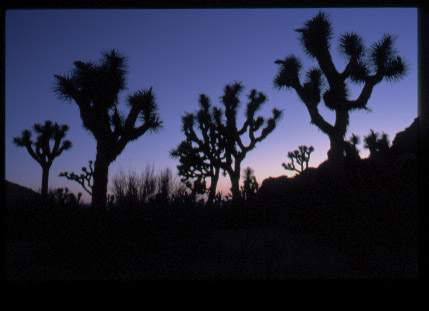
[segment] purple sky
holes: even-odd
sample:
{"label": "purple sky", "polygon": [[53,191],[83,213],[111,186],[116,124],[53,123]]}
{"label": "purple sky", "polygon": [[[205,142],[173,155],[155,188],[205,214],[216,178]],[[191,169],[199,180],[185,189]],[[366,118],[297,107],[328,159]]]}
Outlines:
{"label": "purple sky", "polygon": [[[131,92],[153,86],[164,127],[158,134],[146,134],[135,142],[129,143],[123,152],[110,167],[110,179],[119,171],[131,169],[141,172],[148,162],[154,164],[157,170],[169,167],[175,172],[178,162],[170,158],[168,151],[185,138],[181,131],[181,115],[197,110],[199,93],[204,93],[210,97],[213,104],[218,104],[224,85],[241,80],[245,88],[242,98],[243,108],[249,91],[254,88],[265,93],[269,100],[259,114],[269,117],[273,106],[284,110],[284,116],[275,131],[251,151],[243,162],[242,167],[252,166],[259,182],[270,176],[295,175],[281,168],[281,163],[287,161],[287,153],[302,144],[315,146],[310,165],[315,167],[325,159],[329,144],[329,139],[311,124],[307,110],[294,91],[275,90],[272,81],[278,69],[273,61],[293,53],[301,57],[306,69],[316,64],[304,54],[294,30],[318,13],[319,9],[214,9],[50,10],[6,10],[6,179],[36,190],[41,186],[41,168],[23,148],[16,147],[11,139],[35,123],[50,120],[71,126],[67,138],[73,142],[73,147],[54,160],[50,173],[50,187],[67,187],[74,192],[84,192],[78,184],[57,176],[61,171],[78,172],[91,159],[95,159],[95,140],[82,126],[77,105],[59,100],[53,92],[54,74],[67,74],[71,69],[75,60],[98,61],[103,50],[116,49],[128,57],[129,73],[127,80],[129,91],[122,92],[120,109],[125,112],[124,98]],[[345,63],[337,51],[338,35],[352,31],[361,34],[367,47],[387,33],[397,36],[396,47],[400,55],[405,57],[410,66],[409,74],[399,84],[383,82],[376,87],[369,101],[370,113],[364,111],[352,113],[347,137],[354,133],[362,137],[372,129],[379,132],[385,131],[392,141],[397,132],[409,126],[417,115],[417,8],[336,8],[322,10],[329,14],[334,32],[331,51],[337,68],[342,71]],[[220,181],[219,190],[226,194],[230,186],[229,179],[225,178]],[[332,121],[334,115],[322,108],[322,114]],[[368,153],[360,144],[361,156],[366,157]],[[358,94],[358,89],[354,89],[351,94]],[[84,193],[84,199],[89,202],[89,197]]]}

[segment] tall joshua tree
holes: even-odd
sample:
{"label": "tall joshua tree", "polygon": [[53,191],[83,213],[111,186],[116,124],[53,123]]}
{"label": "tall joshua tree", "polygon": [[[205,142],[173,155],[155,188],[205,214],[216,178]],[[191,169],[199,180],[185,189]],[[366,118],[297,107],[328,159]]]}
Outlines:
{"label": "tall joshua tree", "polygon": [[[317,61],[319,67],[308,69],[304,83],[299,79],[302,66],[300,59],[294,55],[287,56],[284,60],[276,60],[275,63],[279,65],[280,69],[274,80],[275,87],[282,88],[294,89],[306,106],[311,119],[311,123],[315,125],[324,133],[329,136],[330,142],[329,160],[340,160],[344,158],[347,145],[344,140],[349,122],[349,115],[352,110],[367,109],[367,104],[374,87],[383,80],[396,81],[406,76],[407,66],[401,57],[397,56],[394,46],[394,39],[392,35],[385,34],[382,39],[374,43],[370,48],[366,49],[360,36],[353,32],[343,34],[339,41],[339,49],[341,53],[347,60],[347,64],[342,72],[338,71],[333,62],[330,52],[331,41],[333,34],[331,24],[326,14],[322,12],[305,23],[303,27],[295,30],[300,34],[300,40],[307,55]],[[321,116],[318,106],[322,98],[326,107],[335,112],[335,124],[330,124]],[[361,92],[357,98],[353,100],[349,98],[349,92],[346,82],[350,82],[363,85]],[[325,88],[325,78],[328,84]]]}
{"label": "tall joshua tree", "polygon": [[[234,203],[237,203],[241,198],[239,185],[241,170],[241,164],[248,152],[254,149],[257,143],[265,139],[275,128],[283,113],[275,107],[272,111],[272,117],[266,120],[261,116],[255,117],[255,114],[267,100],[266,95],[253,89],[250,92],[248,96],[249,101],[247,104],[245,115],[246,119],[241,127],[237,127],[237,111],[240,103],[239,96],[243,89],[242,83],[237,82],[225,86],[224,90],[224,94],[221,98],[225,111],[224,110],[225,121],[222,120],[222,125],[220,130],[222,139],[222,143],[225,149],[224,161],[222,163],[222,169],[228,173],[231,181],[231,191]],[[248,145],[244,144],[241,137],[247,133],[249,141]]]}
{"label": "tall joshua tree", "polygon": [[[266,138],[275,128],[282,114],[280,110],[274,108],[272,117],[266,120],[261,116],[255,118],[255,114],[267,100],[264,94],[253,89],[248,95],[249,101],[247,105],[245,121],[241,128],[237,128],[237,111],[240,103],[239,96],[243,88],[240,83],[236,82],[230,85],[226,85],[221,100],[225,110],[211,106],[209,99],[205,94],[200,95],[200,109],[196,115],[188,114],[182,119],[183,130],[187,138],[170,154],[174,157],[179,157],[181,163],[178,167],[180,175],[187,179],[196,179],[197,184],[204,184],[207,177],[211,179],[209,198],[210,205],[216,194],[216,186],[221,170],[229,174],[233,199],[236,203],[241,197],[239,184],[241,169],[241,164],[248,152],[255,148],[256,144]],[[247,133],[250,141],[248,145],[243,144],[241,137]],[[196,134],[194,127],[195,120],[201,133],[201,138]]]}
{"label": "tall joshua tree", "polygon": [[[105,210],[108,179],[108,167],[124,149],[129,142],[137,139],[148,131],[154,132],[162,128],[162,123],[157,112],[157,107],[152,89],[136,91],[128,96],[127,103],[130,109],[126,118],[119,111],[117,107],[119,101],[118,96],[120,92],[126,89],[126,79],[127,69],[126,58],[120,55],[114,50],[103,53],[99,64],[89,62],[75,61],[73,70],[70,75],[55,75],[56,82],[55,89],[60,98],[70,101],[75,101],[79,108],[83,126],[93,135],[97,142],[96,157],[94,165],[92,196],[92,207],[99,210]],[[137,120],[141,121],[140,125],[136,125]]]}
{"label": "tall joshua tree", "polygon": [[210,178],[210,187],[208,191],[208,199],[207,204],[210,206],[215,198],[217,185],[219,178],[221,168],[221,164],[224,154],[224,147],[221,142],[220,130],[221,122],[221,111],[216,107],[212,107],[209,98],[202,93],[199,98],[199,103],[200,109],[194,114],[190,113],[186,113],[182,120],[182,130],[187,138],[181,142],[177,148],[172,150],[169,154],[174,158],[178,158],[180,163],[177,167],[183,182],[189,182],[193,179],[194,183],[194,189],[201,194],[207,192],[206,179]]}
{"label": "tall joshua tree", "polygon": [[[33,127],[34,132],[38,134],[35,143],[31,139],[32,134],[30,130],[24,130],[21,136],[13,138],[13,142],[20,147],[25,147],[32,158],[40,164],[42,168],[42,176],[41,195],[43,202],[47,198],[48,189],[49,171],[54,159],[60,155],[63,151],[71,148],[72,144],[69,140],[63,140],[69,128],[67,125],[59,125],[50,121],[45,121],[45,124],[36,123]],[[50,140],[51,142],[53,139],[54,143],[51,150]]]}

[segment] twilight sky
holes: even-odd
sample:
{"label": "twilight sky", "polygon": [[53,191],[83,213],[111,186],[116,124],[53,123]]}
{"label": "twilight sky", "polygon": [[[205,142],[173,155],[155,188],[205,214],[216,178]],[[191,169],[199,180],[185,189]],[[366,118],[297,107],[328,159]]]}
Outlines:
{"label": "twilight sky", "polygon": [[[120,108],[125,113],[129,112],[123,101],[129,93],[153,86],[164,127],[158,134],[146,134],[136,141],[128,144],[123,152],[110,167],[109,174],[110,179],[119,171],[136,170],[139,174],[149,162],[158,170],[169,167],[175,172],[178,161],[169,157],[169,151],[184,138],[181,128],[181,115],[198,109],[198,95],[203,93],[209,96],[213,104],[220,105],[219,98],[225,85],[240,80],[245,87],[239,116],[243,116],[248,92],[253,88],[265,93],[269,99],[259,114],[269,118],[273,107],[284,109],[284,115],[275,131],[251,151],[243,162],[242,168],[249,166],[253,168],[260,184],[268,176],[295,175],[281,167],[281,162],[288,162],[287,153],[302,144],[315,146],[309,166],[316,167],[327,158],[329,138],[312,125],[307,110],[295,92],[274,89],[273,79],[278,69],[274,61],[293,53],[301,57],[305,70],[317,64],[305,55],[294,30],[318,13],[319,9],[155,9],[51,10],[6,10],[6,80],[6,124],[5,129],[6,179],[36,190],[40,189],[42,170],[38,163],[32,159],[25,149],[16,147],[12,142],[12,138],[21,134],[22,130],[32,128],[33,124],[50,120],[69,125],[70,129],[66,138],[72,141],[73,147],[54,160],[50,173],[50,188],[67,187],[73,192],[82,192],[87,203],[90,199],[77,183],[58,176],[61,171],[80,172],[82,166],[95,159],[95,139],[82,126],[77,104],[60,101],[53,91],[54,74],[66,74],[72,69],[74,60],[98,62],[102,51],[116,49],[128,58],[128,91],[122,92]],[[397,36],[395,47],[410,65],[409,73],[402,81],[395,83],[383,82],[375,87],[368,105],[372,112],[360,111],[352,112],[347,138],[354,132],[362,138],[372,129],[378,132],[384,131],[392,141],[396,133],[409,126],[417,115],[417,8],[335,8],[322,10],[329,14],[334,31],[331,52],[338,70],[343,71],[345,61],[338,53],[338,38],[342,33],[353,31],[361,35],[367,47],[387,33]],[[225,195],[230,187],[229,178],[222,178],[218,189]],[[321,112],[330,121],[334,120],[332,113],[322,108]],[[360,143],[361,156],[365,157],[369,154]],[[360,87],[353,87],[352,95],[358,94]]]}

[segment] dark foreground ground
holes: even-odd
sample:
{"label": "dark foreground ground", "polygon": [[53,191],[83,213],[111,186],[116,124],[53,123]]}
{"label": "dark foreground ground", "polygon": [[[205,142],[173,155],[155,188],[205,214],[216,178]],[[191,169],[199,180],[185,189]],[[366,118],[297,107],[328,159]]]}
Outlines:
{"label": "dark foreground ground", "polygon": [[[120,246],[114,252],[117,257],[106,265],[94,263],[79,263],[79,259],[71,257],[60,262],[52,252],[60,252],[72,250],[60,250],[58,245],[53,250],[51,242],[40,241],[7,240],[7,279],[12,280],[186,280],[245,280],[332,279],[360,279],[372,278],[415,279],[417,275],[417,253],[412,249],[385,249],[375,246],[364,250],[345,250],[325,243],[315,234],[303,234],[285,233],[283,229],[236,229],[234,230],[219,230],[212,233],[206,247],[204,255],[196,253],[188,258],[181,257],[180,253],[164,257],[154,253],[147,258],[136,258],[140,253],[139,247],[130,242]],[[182,248],[182,252],[192,253],[196,250]]]}
{"label": "dark foreground ground", "polygon": [[273,222],[268,226],[249,222],[240,211],[241,222],[234,218],[236,214],[229,212],[209,213],[195,210],[143,212],[137,210],[125,212],[111,212],[104,215],[94,224],[85,210],[54,210],[49,211],[39,210],[28,211],[20,210],[9,212],[6,251],[6,274],[8,280],[204,280],[269,280],[336,279],[416,279],[418,275],[418,264],[417,241],[395,241],[395,235],[374,240],[371,236],[357,237],[355,227],[348,237],[346,231],[324,231],[293,219],[285,223]]}

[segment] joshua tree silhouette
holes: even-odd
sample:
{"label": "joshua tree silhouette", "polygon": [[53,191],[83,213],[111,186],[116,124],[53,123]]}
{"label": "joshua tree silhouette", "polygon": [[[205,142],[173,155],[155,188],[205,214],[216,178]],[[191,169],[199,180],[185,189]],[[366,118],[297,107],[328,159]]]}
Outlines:
{"label": "joshua tree silhouette", "polygon": [[[232,186],[231,190],[233,199],[236,203],[241,199],[239,183],[241,170],[241,164],[248,152],[255,148],[255,144],[266,138],[275,128],[283,112],[275,108],[272,110],[273,116],[266,121],[261,115],[255,119],[255,114],[266,101],[268,97],[252,88],[248,96],[249,100],[246,111],[246,120],[239,130],[237,126],[237,110],[240,103],[239,96],[244,87],[238,82],[225,86],[221,100],[225,110],[211,106],[209,98],[205,94],[200,95],[200,109],[196,115],[187,114],[182,118],[183,130],[187,139],[169,154],[180,159],[179,174],[186,180],[195,179],[194,183],[203,193],[206,189],[205,180],[208,176],[211,180],[209,199],[210,205],[216,195],[216,186],[219,176],[220,170],[229,175]],[[247,133],[250,141],[247,146],[243,144],[241,136]],[[202,138],[197,136],[193,127],[196,119]],[[260,135],[256,137],[258,130]]]}
{"label": "joshua tree silhouette", "polygon": [[[228,173],[231,181],[231,191],[234,203],[236,203],[241,200],[240,190],[239,185],[241,169],[241,164],[248,152],[255,148],[256,144],[264,139],[275,129],[278,122],[282,115],[282,111],[275,108],[272,111],[272,117],[266,120],[261,115],[255,118],[255,114],[267,100],[266,95],[253,89],[250,92],[248,96],[249,101],[247,105],[245,114],[246,118],[244,123],[240,129],[237,126],[237,110],[240,103],[239,96],[244,87],[238,82],[225,86],[224,93],[221,99],[225,109],[224,113],[226,120],[220,120],[222,123],[219,131],[221,134],[221,143],[225,149],[224,161],[222,163],[222,169]],[[250,141],[246,147],[240,137],[248,132],[248,137]],[[259,132],[259,136],[257,136],[256,132]]]}
{"label": "joshua tree silhouette", "polygon": [[[181,142],[177,148],[170,151],[170,155],[174,158],[178,158],[180,163],[177,167],[183,182],[187,182],[188,186],[192,187],[193,195],[202,194],[208,191],[208,196],[207,205],[211,205],[216,195],[216,190],[221,168],[221,164],[224,154],[219,130],[221,125],[221,112],[219,108],[211,106],[209,98],[202,93],[199,98],[200,109],[194,114],[186,113],[182,120],[182,130],[187,138]],[[210,187],[207,191],[206,178],[210,178]],[[193,126],[196,125],[201,134],[198,136]],[[193,183],[189,182],[193,179]]]}
{"label": "joshua tree silhouette", "polygon": [[[69,128],[68,125],[59,125],[50,121],[45,121],[44,125],[38,123],[34,124],[33,129],[38,135],[35,143],[31,139],[32,133],[28,130],[23,130],[21,137],[14,137],[13,141],[17,146],[26,148],[31,157],[37,161],[42,166],[42,178],[41,195],[42,201],[45,201],[48,193],[48,189],[49,171],[54,159],[60,155],[63,151],[71,148],[72,144],[69,140],[62,141],[66,134]],[[54,144],[51,150],[50,141],[54,140]]]}
{"label": "joshua tree silhouette", "polygon": [[[302,145],[297,148],[299,149],[288,153],[288,158],[292,161],[289,163],[282,163],[283,168],[286,170],[295,171],[299,173],[301,173],[307,169],[308,169],[308,164],[310,160],[310,154],[314,151],[314,147],[312,146],[308,147],[304,145]],[[295,164],[295,160],[300,167],[301,168],[296,168]]]}
{"label": "joshua tree silhouette", "polygon": [[364,144],[365,142],[364,148],[369,149],[370,153],[369,159],[370,158],[374,158],[380,155],[384,154],[388,151],[390,147],[389,146],[390,142],[387,134],[383,132],[381,136],[382,137],[379,137],[379,133],[375,133],[371,128],[370,133],[370,134],[364,137]]}
{"label": "joshua tree silhouette", "polygon": [[[279,88],[293,88],[297,93],[306,106],[311,119],[311,123],[317,126],[321,131],[329,136],[330,142],[330,149],[328,153],[328,160],[340,161],[344,159],[347,144],[344,140],[349,122],[349,113],[354,110],[363,109],[369,110],[367,104],[374,87],[384,79],[388,81],[398,81],[406,75],[407,65],[401,57],[396,55],[394,47],[394,36],[385,34],[382,39],[374,43],[367,52],[361,37],[354,32],[343,34],[340,38],[339,49],[348,62],[343,72],[338,72],[332,61],[331,55],[329,50],[332,37],[332,30],[330,21],[325,13],[320,12],[315,17],[307,21],[303,27],[295,30],[300,34],[300,40],[307,55],[317,60],[319,67],[310,69],[306,75],[306,81],[302,84],[299,76],[302,66],[301,61],[294,55],[287,56],[284,60],[276,60],[275,63],[279,65],[280,69],[274,80],[274,85]],[[336,116],[334,125],[330,124],[320,115],[318,105],[322,98],[327,108],[334,111]],[[363,84],[360,95],[354,100],[350,100],[346,83],[349,79],[352,83]],[[325,89],[324,76],[329,84]]]}
{"label": "joshua tree silhouette", "polygon": [[254,175],[254,171],[251,167],[246,167],[243,172],[243,179],[244,179],[242,188],[241,189],[242,198],[247,201],[247,200],[251,200],[257,192],[259,188],[259,185]]}
{"label": "joshua tree silhouette", "polygon": [[80,184],[85,191],[92,196],[93,180],[93,176],[94,172],[93,167],[93,162],[91,159],[89,162],[89,167],[88,165],[89,171],[86,167],[82,167],[82,172],[79,176],[73,172],[70,173],[66,172],[62,172],[58,175],[61,177],[65,177],[69,180],[71,180],[75,181]]}
{"label": "joshua tree silhouette", "polygon": [[[79,108],[84,127],[91,132],[97,142],[97,149],[93,175],[92,202],[92,208],[103,211],[106,207],[106,200],[109,166],[124,149],[129,142],[137,139],[148,131],[155,132],[162,128],[162,123],[157,112],[157,107],[152,89],[138,91],[128,96],[127,100],[130,110],[126,118],[117,109],[119,93],[127,88],[125,79],[127,71],[126,58],[114,50],[103,52],[100,64],[88,62],[75,61],[72,73],[68,76],[55,75],[56,83],[55,90],[61,99],[70,101],[74,100]],[[141,120],[142,124],[135,127],[137,119]]]}

